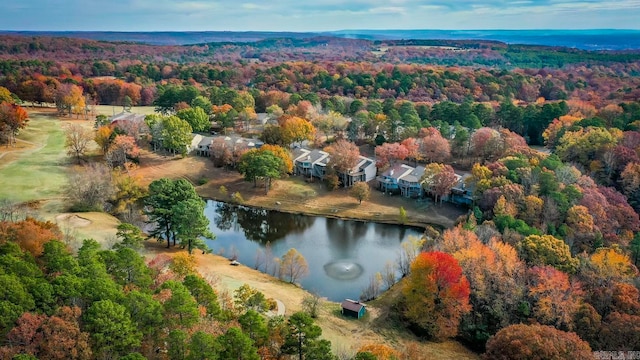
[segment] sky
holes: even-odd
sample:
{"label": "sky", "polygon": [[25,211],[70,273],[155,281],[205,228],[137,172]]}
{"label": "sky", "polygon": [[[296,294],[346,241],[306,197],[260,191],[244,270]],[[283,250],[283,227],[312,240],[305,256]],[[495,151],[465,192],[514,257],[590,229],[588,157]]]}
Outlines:
{"label": "sky", "polygon": [[354,29],[601,29],[640,29],[640,0],[448,0],[105,0],[0,0],[0,30],[73,31],[324,31]]}

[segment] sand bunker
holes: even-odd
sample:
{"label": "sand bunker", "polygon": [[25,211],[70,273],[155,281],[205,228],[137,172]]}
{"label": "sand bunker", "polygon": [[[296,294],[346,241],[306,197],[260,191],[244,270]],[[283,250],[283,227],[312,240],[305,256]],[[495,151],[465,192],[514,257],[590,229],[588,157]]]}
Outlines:
{"label": "sand bunker", "polygon": [[67,214],[61,214],[56,217],[56,221],[60,224],[68,225],[74,227],[85,227],[91,224],[92,222],[91,220],[81,217],[76,214],[65,213]]}

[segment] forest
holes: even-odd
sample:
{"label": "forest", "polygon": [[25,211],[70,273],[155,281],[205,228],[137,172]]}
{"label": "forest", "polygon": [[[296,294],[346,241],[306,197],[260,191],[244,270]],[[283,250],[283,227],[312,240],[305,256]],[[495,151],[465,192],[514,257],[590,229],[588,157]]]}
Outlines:
{"label": "forest", "polygon": [[[190,252],[206,229],[198,218],[178,219],[198,229],[166,225],[166,213],[147,209],[171,209],[161,183],[133,192],[121,172],[144,148],[184,155],[192,132],[207,134],[212,130],[258,137],[267,145],[257,150],[233,147],[221,141],[211,143],[211,165],[239,171],[247,181],[264,180],[264,187],[293,173],[291,146],[304,141],[331,154],[326,180],[328,188],[339,189],[341,174],[354,168],[361,148],[372,149],[379,174],[397,164],[425,165],[420,182],[426,196],[442,201],[457,183],[456,172],[466,174],[465,186],[474,198],[467,215],[457,219],[455,227],[440,232],[429,228],[417,246],[399,265],[402,281],[388,281],[389,291],[380,300],[391,309],[381,322],[405,323],[406,329],[427,342],[455,338],[488,359],[593,358],[593,350],[640,350],[640,215],[640,54],[632,52],[601,52],[484,42],[454,41],[371,41],[325,37],[263,40],[251,43],[217,43],[183,46],[161,46],[41,37],[1,36],[0,47],[0,141],[9,145],[29,123],[23,107],[54,104],[60,116],[86,118],[94,105],[154,106],[158,114],[148,115],[140,126],[110,125],[105,116],[97,118],[92,133],[68,132],[70,156],[80,163],[87,151],[72,139],[86,138],[99,144],[107,171],[118,172],[110,193],[117,195],[85,201],[83,193],[73,198],[72,209],[110,211],[122,219],[134,213],[150,215],[160,225],[157,236],[186,242]],[[119,230],[119,243],[107,251],[89,239],[75,255],[66,248],[55,225],[30,218],[16,219],[4,212],[0,228],[0,332],[4,339],[0,352],[4,358],[89,358],[278,359],[295,354],[306,359],[336,359],[309,314],[264,318],[271,302],[253,288],[233,294],[220,293],[194,271],[187,255],[173,260],[162,257],[145,262],[138,252],[143,236],[136,227]],[[360,349],[354,359],[420,359],[419,354],[379,348]],[[182,214],[201,211],[197,196],[180,203]],[[256,114],[265,113],[272,120],[260,128]],[[182,184],[175,194],[191,194],[192,188]],[[369,193],[354,193],[362,203]]]}

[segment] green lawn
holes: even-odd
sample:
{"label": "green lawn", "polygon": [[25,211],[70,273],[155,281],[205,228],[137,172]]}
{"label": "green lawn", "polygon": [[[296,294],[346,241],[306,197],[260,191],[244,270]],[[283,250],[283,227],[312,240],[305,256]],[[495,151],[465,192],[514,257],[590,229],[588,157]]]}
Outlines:
{"label": "green lawn", "polygon": [[67,175],[65,171],[65,166],[68,160],[64,148],[65,136],[58,121],[44,116],[32,115],[28,126],[17,138],[34,143],[36,147],[22,153],[17,160],[0,167],[0,198],[7,198],[13,201],[24,201],[57,198],[62,196],[64,186],[67,182]]}

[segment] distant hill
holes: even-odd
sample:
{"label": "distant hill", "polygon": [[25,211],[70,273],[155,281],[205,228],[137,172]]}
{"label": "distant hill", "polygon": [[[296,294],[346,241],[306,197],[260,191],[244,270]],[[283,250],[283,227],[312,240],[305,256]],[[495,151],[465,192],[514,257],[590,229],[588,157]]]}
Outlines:
{"label": "distant hill", "polygon": [[321,36],[374,40],[405,40],[409,39],[422,40],[428,39],[451,40],[484,40],[498,41],[510,44],[520,44],[568,47],[586,50],[635,50],[640,49],[640,30],[621,30],[597,29],[595,30],[345,30],[319,33],[305,32],[259,32],[255,31],[245,32],[223,31],[188,32],[108,32],[90,31],[86,32],[70,31],[66,32],[14,31],[0,31],[0,34],[8,34],[28,36],[45,36],[78,38],[104,41],[133,42],[157,45],[182,45],[221,42],[254,42],[262,40],[281,38],[303,39]]}

